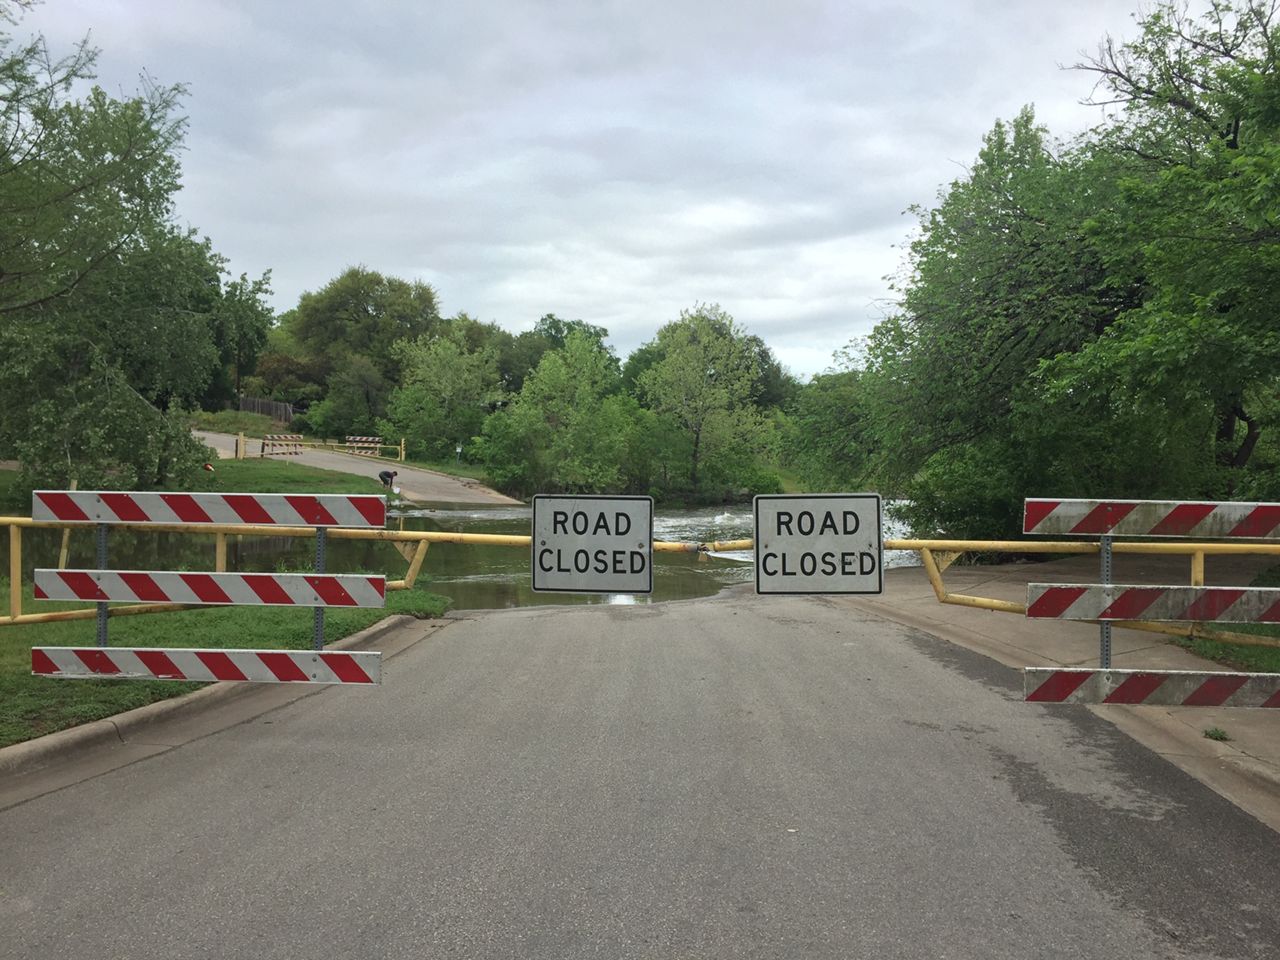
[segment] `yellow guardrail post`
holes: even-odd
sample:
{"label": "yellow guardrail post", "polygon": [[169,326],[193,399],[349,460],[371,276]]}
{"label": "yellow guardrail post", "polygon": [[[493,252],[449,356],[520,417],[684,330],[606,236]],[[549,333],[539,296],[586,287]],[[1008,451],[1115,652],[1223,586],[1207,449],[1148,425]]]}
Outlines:
{"label": "yellow guardrail post", "polygon": [[405,462],[405,438],[402,437],[399,444],[398,458],[399,462]]}
{"label": "yellow guardrail post", "polygon": [[946,603],[948,598],[942,578],[942,573],[935,561],[931,549],[924,546],[919,551],[924,569],[939,602]]}
{"label": "yellow guardrail post", "polygon": [[226,572],[227,568],[227,534],[220,532],[215,535],[215,572]]}
{"label": "yellow guardrail post", "polygon": [[22,527],[12,523],[9,528],[10,568],[10,582],[9,615],[11,620],[22,615],[22,581],[21,577],[22,565]]}
{"label": "yellow guardrail post", "polygon": [[418,544],[403,581],[404,589],[411,589],[424,563],[431,541],[421,540]]}

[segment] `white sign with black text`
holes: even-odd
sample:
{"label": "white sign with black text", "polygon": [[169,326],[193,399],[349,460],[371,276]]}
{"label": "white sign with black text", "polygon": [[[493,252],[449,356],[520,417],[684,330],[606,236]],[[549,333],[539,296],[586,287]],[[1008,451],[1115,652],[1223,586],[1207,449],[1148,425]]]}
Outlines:
{"label": "white sign with black text", "polygon": [[653,524],[653,501],[651,497],[631,496],[598,496],[538,495],[533,498],[532,589],[538,592],[634,593],[647,594],[653,590],[652,532]]}
{"label": "white sign with black text", "polygon": [[881,501],[879,494],[831,494],[802,496],[764,495],[754,498],[756,587],[757,594],[878,594],[883,592]]}

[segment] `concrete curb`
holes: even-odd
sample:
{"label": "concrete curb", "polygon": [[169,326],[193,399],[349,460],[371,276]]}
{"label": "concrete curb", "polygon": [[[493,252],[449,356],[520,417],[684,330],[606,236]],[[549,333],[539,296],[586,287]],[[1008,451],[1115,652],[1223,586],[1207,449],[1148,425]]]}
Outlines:
{"label": "concrete curb", "polygon": [[[0,749],[0,774],[21,775],[35,771],[56,760],[61,761],[108,743],[124,743],[128,734],[177,714],[211,707],[250,693],[261,686],[253,683],[217,682],[186,694],[158,701],[112,716],[49,734]],[[367,628],[326,645],[325,650],[346,650],[370,645],[383,636],[417,619],[407,615],[392,615]]]}

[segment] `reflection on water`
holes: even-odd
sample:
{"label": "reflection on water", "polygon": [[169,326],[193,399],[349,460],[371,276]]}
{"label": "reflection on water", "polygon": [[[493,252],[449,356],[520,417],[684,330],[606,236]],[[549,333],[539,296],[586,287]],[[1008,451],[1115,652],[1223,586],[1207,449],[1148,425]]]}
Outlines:
{"label": "reflection on water", "polygon": [[[528,547],[450,544],[431,544],[423,570],[431,591],[451,597],[454,609],[486,609],[570,603],[634,604],[714,595],[727,586],[753,580],[752,552],[738,551],[709,554],[655,553],[654,593],[647,596],[592,594],[533,593],[530,584],[530,556]],[[109,534],[108,565],[115,569],[154,570],[213,570],[214,537],[113,529]],[[426,505],[411,506],[393,513],[388,526],[403,529],[514,535],[529,535],[532,509],[527,506]],[[704,542],[752,538],[751,505],[674,511],[660,509],[654,520],[654,538],[662,541]],[[227,568],[243,572],[313,570],[316,542],[311,538],[229,536]],[[408,564],[391,543],[330,538],[326,553],[326,569],[333,573],[380,572],[399,580]],[[33,568],[56,566],[63,532],[57,530],[23,530],[23,565],[28,582]],[[68,567],[95,567],[93,529],[72,531]],[[886,567],[917,563],[915,554],[894,550],[885,554]],[[892,521],[886,521],[885,537],[901,536]]]}

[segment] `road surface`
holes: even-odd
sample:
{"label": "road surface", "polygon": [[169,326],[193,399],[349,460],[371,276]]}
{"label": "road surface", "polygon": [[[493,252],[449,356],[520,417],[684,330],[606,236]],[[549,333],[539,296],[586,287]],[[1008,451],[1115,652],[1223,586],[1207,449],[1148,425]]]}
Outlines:
{"label": "road surface", "polygon": [[709,600],[639,606],[552,607],[462,615],[385,663],[386,684],[375,690],[330,689],[0,812],[0,958],[120,958],[744,958],[1244,958],[1274,960],[1280,953],[1280,836],[1080,707],[1025,705],[1016,672],[831,598],[756,597],[739,592]]}
{"label": "road surface", "polygon": [[[396,482],[405,498],[417,502],[472,504],[516,504],[521,502],[496,492],[478,482],[392,462],[341,453],[308,449],[303,454],[272,457],[315,467],[376,478],[380,471],[388,468],[397,472]],[[193,430],[196,437],[213,448],[224,458],[234,457],[235,435]],[[250,451],[256,451],[259,441],[250,439]]]}

